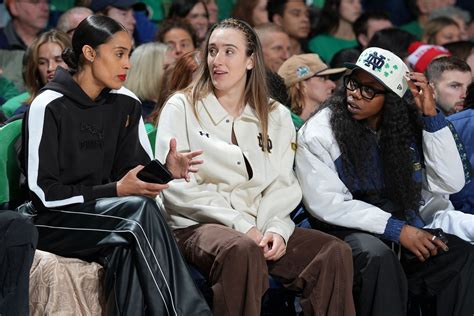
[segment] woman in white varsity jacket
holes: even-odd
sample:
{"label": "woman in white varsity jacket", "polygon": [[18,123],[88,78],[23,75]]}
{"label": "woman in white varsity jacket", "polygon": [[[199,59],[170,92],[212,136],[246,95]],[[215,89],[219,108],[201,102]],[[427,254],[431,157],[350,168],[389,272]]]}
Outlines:
{"label": "woman in white varsity jacket", "polygon": [[[23,147],[25,154],[24,164],[32,202],[20,207],[21,212],[34,214],[33,219],[39,233],[38,248],[64,256],[100,262],[105,268],[103,288],[107,315],[211,315],[210,309],[194,283],[158,205],[153,198],[168,186],[140,181],[136,173],[151,160],[152,153],[141,117],[141,104],[134,94],[122,86],[130,66],[129,59],[132,43],[130,36],[123,26],[106,16],[90,16],[79,24],[72,39],[73,49],[65,50],[62,55],[72,73],[58,67],[54,79],[46,85],[32,103],[24,120]],[[177,178],[186,177],[196,153],[178,154],[173,146],[165,164]]]}
{"label": "woman in white varsity jacket", "polygon": [[[443,115],[437,112],[426,78],[420,73],[410,73],[402,61],[393,53],[373,46],[362,52],[351,74],[344,78],[344,86],[327,102],[325,107],[311,118],[298,134],[298,147],[296,157],[296,171],[302,187],[304,205],[310,216],[299,223],[303,226],[309,225],[340,237],[352,246],[354,261],[354,297],[358,315],[404,315],[407,311],[407,302],[420,304],[424,315],[471,315],[474,311],[474,247],[455,236],[422,229],[436,211],[446,209],[450,204],[444,195],[458,191],[464,185],[464,172],[455,141]],[[403,98],[408,87],[412,91]]]}
{"label": "woman in white varsity jacket", "polygon": [[289,214],[301,201],[301,191],[293,171],[295,132],[289,111],[281,104],[269,101],[266,91],[264,67],[260,43],[253,29],[246,23],[231,18],[214,25],[206,41],[204,57],[207,61],[201,65],[200,74],[194,83],[184,91],[171,97],[165,105],[159,120],[157,134],[157,158],[163,160],[167,153],[163,147],[172,137],[177,139],[178,151],[185,152],[202,149],[204,162],[188,182],[177,180],[171,182],[170,187],[163,195],[163,201],[178,243],[187,260],[198,268],[213,286],[213,311],[215,315],[260,315],[261,298],[269,286],[268,273],[280,280],[285,287],[302,293],[301,304],[305,315],[353,315],[351,256],[349,248],[338,239],[314,230],[295,228]]}

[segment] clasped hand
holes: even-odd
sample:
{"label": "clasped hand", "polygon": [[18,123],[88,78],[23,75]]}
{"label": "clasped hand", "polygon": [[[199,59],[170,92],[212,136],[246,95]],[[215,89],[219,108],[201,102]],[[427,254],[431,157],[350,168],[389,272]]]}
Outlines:
{"label": "clasped hand", "polygon": [[251,238],[262,250],[264,255],[264,258],[269,261],[276,261],[282,257],[286,252],[286,245],[283,237],[276,233],[271,232],[267,232],[263,235],[255,226],[247,232],[247,236]]}

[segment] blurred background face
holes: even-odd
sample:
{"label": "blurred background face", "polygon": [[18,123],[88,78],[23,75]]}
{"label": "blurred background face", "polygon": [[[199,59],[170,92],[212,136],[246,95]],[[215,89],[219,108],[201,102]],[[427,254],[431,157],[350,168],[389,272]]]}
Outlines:
{"label": "blurred background face", "polygon": [[46,28],[49,16],[49,8],[47,0],[17,0],[12,2],[11,9],[12,13],[21,24],[26,25],[30,27],[38,30],[42,30]]}
{"label": "blurred background face", "polygon": [[283,28],[291,37],[299,39],[304,39],[308,37],[310,29],[309,11],[304,1],[295,0],[291,0],[286,3],[285,8],[283,15],[280,19],[275,20],[275,22],[283,27]]}
{"label": "blurred background face", "polygon": [[455,0],[416,0],[416,5],[421,12],[422,14],[426,14],[427,15],[436,9],[450,5],[455,5],[453,4],[457,1]]}
{"label": "blurred background face", "polygon": [[48,42],[39,46],[38,53],[38,71],[43,85],[52,80],[54,76],[57,66],[61,66],[65,69],[68,69],[67,65],[66,65],[61,56],[63,49],[59,44],[52,42]]}
{"label": "blurred background face", "polygon": [[89,16],[91,14],[85,13],[75,13],[77,14],[73,14],[70,16],[69,25],[69,29],[65,31],[71,39],[76,29],[80,22]]}
{"label": "blurred background face", "polygon": [[360,1],[361,0],[341,0],[339,10],[339,14],[340,18],[352,24],[361,14],[362,12],[362,7]]}
{"label": "blurred background face", "polygon": [[266,6],[267,8],[267,0],[253,0],[258,2],[254,9],[252,13],[252,19],[255,26],[269,22],[268,12]]}
{"label": "blurred background face", "polygon": [[451,18],[457,23],[459,27],[460,35],[461,40],[469,40],[469,37],[466,23],[462,17],[456,16],[452,16]]}
{"label": "blurred background face", "polygon": [[471,70],[471,74],[474,79],[474,48],[471,52],[471,53],[466,60],[466,63],[470,66]]}
{"label": "blurred background face", "polygon": [[313,76],[305,81],[307,86],[306,92],[310,100],[316,104],[319,105],[328,99],[331,95],[336,86],[334,81],[330,80],[328,76]]}
{"label": "blurred background face", "polygon": [[122,24],[129,32],[132,37],[135,28],[136,22],[135,18],[133,14],[133,9],[129,9],[125,10],[113,7],[110,7],[107,12],[107,16]]}
{"label": "blurred background face", "polygon": [[454,25],[448,25],[440,30],[435,36],[435,45],[441,45],[441,46],[448,43],[459,41],[461,38],[461,33],[460,28]]}
{"label": "blurred background face", "polygon": [[277,72],[280,67],[291,55],[291,47],[290,40],[289,36],[285,33],[279,32],[271,32],[261,39],[264,62],[267,68],[268,68],[274,72]]}
{"label": "blurred background face", "polygon": [[209,15],[209,23],[212,24],[216,23],[218,19],[218,7],[215,1],[216,0],[207,0],[206,3],[207,8]]}
{"label": "blurred background face", "polygon": [[443,72],[439,81],[434,84],[434,94],[436,102],[443,110],[447,115],[463,110],[464,98],[465,100],[468,85],[472,82],[472,76],[470,72],[463,72],[455,70],[449,70]]}
{"label": "blurred background face", "polygon": [[388,20],[378,20],[370,19],[367,24],[367,36],[368,42],[370,41],[375,33],[380,30],[389,28],[393,27],[393,24]]}
{"label": "blurred background face", "polygon": [[163,38],[164,43],[168,45],[171,53],[177,58],[184,54],[195,50],[191,35],[186,30],[179,28],[173,28],[166,33]]}
{"label": "blurred background face", "polygon": [[390,20],[376,19],[369,19],[367,22],[367,33],[365,34],[360,34],[358,35],[358,39],[360,43],[363,48],[366,48],[373,36],[376,32],[381,30],[393,27],[393,25]]}
{"label": "blurred background face", "polygon": [[209,20],[208,15],[206,11],[206,9],[203,3],[199,2],[193,7],[186,17],[188,21],[193,27],[194,28],[199,39],[204,39],[205,36],[208,29],[209,24]]}

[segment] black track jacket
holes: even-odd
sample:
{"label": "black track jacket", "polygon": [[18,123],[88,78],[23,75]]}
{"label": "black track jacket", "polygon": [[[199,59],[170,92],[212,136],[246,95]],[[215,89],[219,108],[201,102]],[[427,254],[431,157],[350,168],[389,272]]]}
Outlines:
{"label": "black track jacket", "polygon": [[91,100],[66,70],[58,67],[55,78],[43,88],[41,93],[34,99],[25,117],[23,124],[23,142],[24,156],[23,167],[26,173],[30,195],[36,208],[58,208],[99,198],[116,196],[116,182],[131,169],[140,164],[145,165],[153,156],[141,116],[141,103],[131,91],[123,87],[118,90],[104,89],[95,100]]}

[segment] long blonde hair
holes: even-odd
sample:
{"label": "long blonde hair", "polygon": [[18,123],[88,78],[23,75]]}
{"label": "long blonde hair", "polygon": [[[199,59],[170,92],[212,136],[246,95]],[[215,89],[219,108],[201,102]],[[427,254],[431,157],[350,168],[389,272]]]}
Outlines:
{"label": "long blonde hair", "polygon": [[291,86],[287,89],[290,101],[290,108],[292,112],[298,115],[301,115],[305,106],[305,97],[306,93],[305,88],[303,84],[303,81],[299,81]]}
{"label": "long blonde hair", "polygon": [[168,46],[161,43],[153,42],[140,45],[133,52],[130,58],[131,67],[126,80],[125,86],[137,95],[138,98],[143,101],[156,101],[160,99],[161,88],[163,84],[164,66],[165,57]]}
{"label": "long blonde hair", "polygon": [[39,67],[39,50],[42,45],[48,43],[54,43],[59,45],[62,51],[66,48],[71,48],[72,45],[69,36],[65,33],[55,29],[50,30],[50,31],[43,33],[36,38],[28,48],[24,58],[26,62],[22,69],[26,88],[30,96],[25,103],[29,105],[38,94],[40,90],[46,83],[42,82],[38,67]]}
{"label": "long blonde hair", "polygon": [[209,39],[212,33],[217,29],[234,29],[240,32],[244,35],[245,41],[247,43],[246,54],[249,57],[253,55],[254,59],[254,67],[247,71],[247,78],[244,92],[243,101],[254,109],[261,125],[261,129],[263,138],[264,150],[268,151],[267,145],[268,143],[268,127],[269,113],[273,108],[273,103],[269,104],[266,81],[266,76],[261,44],[253,28],[245,22],[237,19],[230,18],[213,25],[207,35],[203,49],[203,61],[199,67],[197,77],[185,92],[190,102],[193,106],[193,111],[196,117],[198,117],[197,108],[197,102],[214,91],[211,79],[210,72],[207,62]]}

